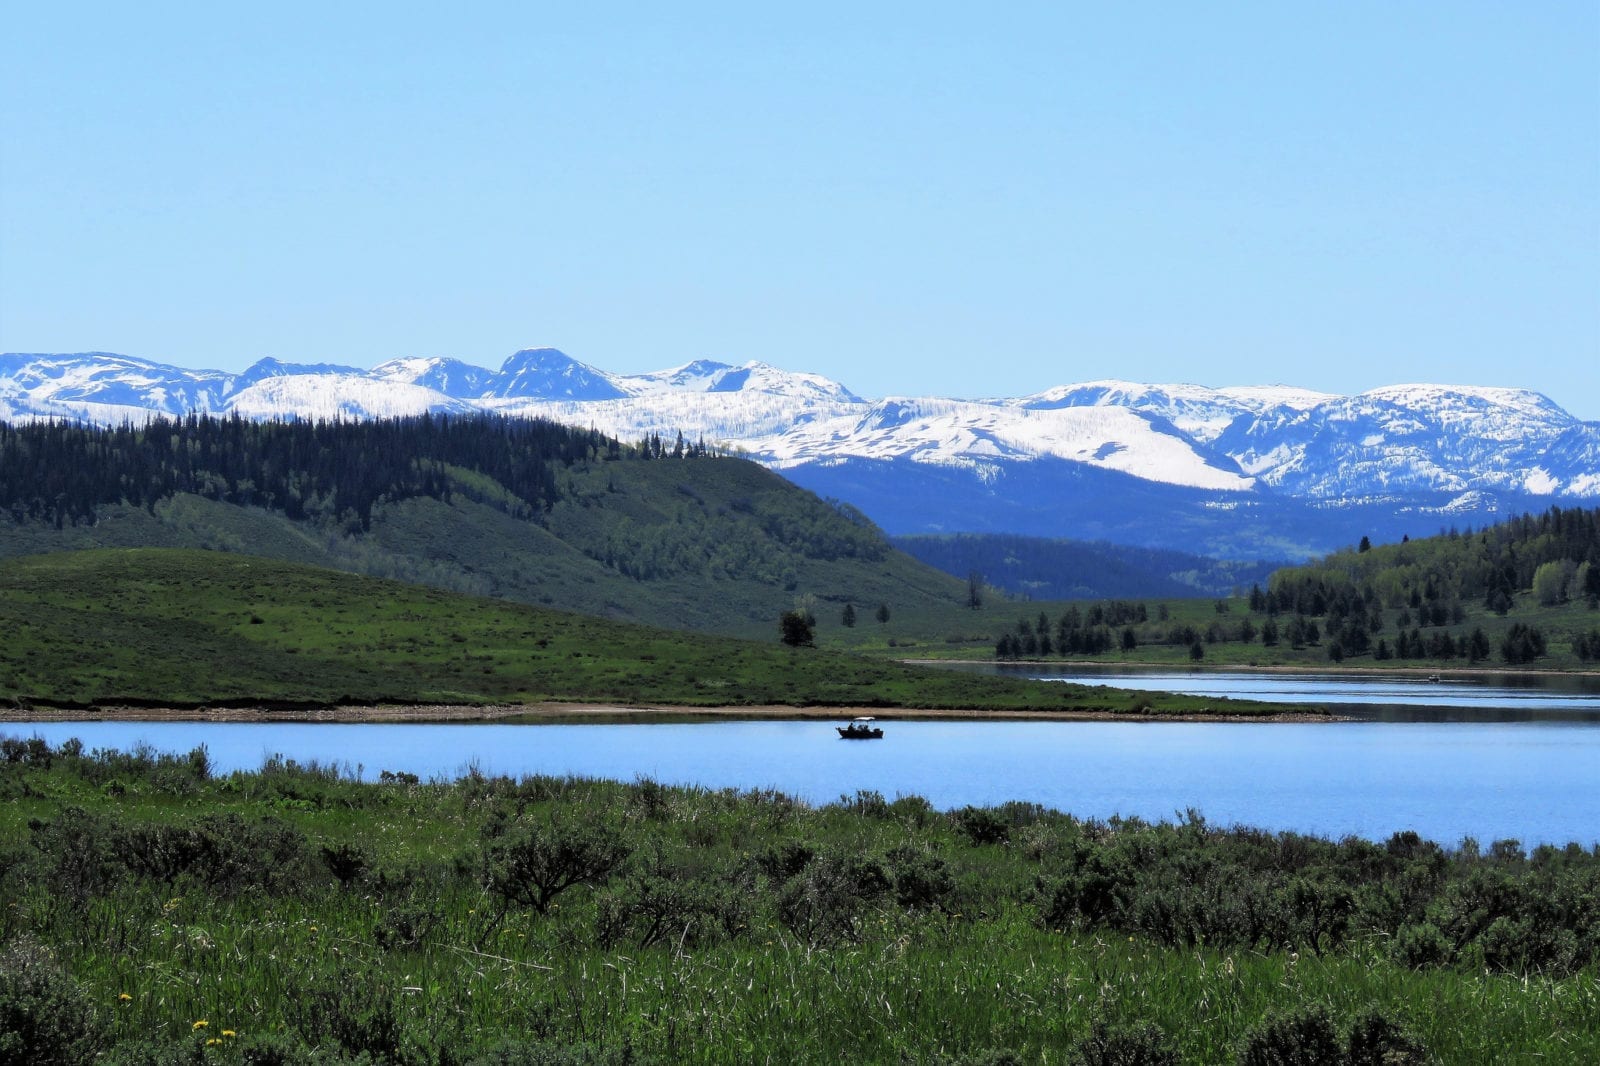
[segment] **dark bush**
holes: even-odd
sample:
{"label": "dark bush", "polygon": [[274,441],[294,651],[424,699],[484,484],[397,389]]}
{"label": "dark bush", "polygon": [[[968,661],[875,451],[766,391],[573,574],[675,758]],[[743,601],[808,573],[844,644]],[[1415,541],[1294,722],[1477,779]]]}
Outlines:
{"label": "dark bush", "polygon": [[889,866],[888,871],[897,901],[903,908],[927,910],[943,907],[952,895],[955,883],[947,862],[929,848],[910,845],[902,845],[892,850],[887,857]]}
{"label": "dark bush", "polygon": [[110,820],[76,807],[65,807],[53,821],[29,820],[30,841],[37,854],[37,861],[33,866],[42,882],[53,895],[77,905],[103,892],[116,881],[120,870],[114,854],[114,832]]}
{"label": "dark bush", "polygon": [[1448,963],[1454,954],[1452,946],[1436,926],[1431,923],[1424,922],[1419,924],[1403,926],[1397,933],[1391,945],[1390,954],[1396,961],[1413,968],[1436,966]]}
{"label": "dark bush", "polygon": [[114,851],[119,862],[134,875],[171,884],[183,877],[190,878],[221,894],[230,895],[252,888],[279,895],[303,888],[308,872],[309,846],[302,832],[275,817],[252,821],[231,813],[205,816],[192,823],[135,825],[122,832]]}
{"label": "dark bush", "polygon": [[1377,1010],[1370,1010],[1353,1021],[1348,1031],[1346,1043],[1346,1062],[1351,1066],[1422,1066],[1430,1061],[1426,1048],[1409,1032]]}
{"label": "dark bush", "polygon": [[693,870],[682,855],[672,855],[658,845],[652,845],[638,864],[616,885],[599,898],[596,914],[596,940],[606,950],[625,940],[643,949],[665,941],[684,946],[698,946],[740,936],[748,927],[751,911],[749,894],[738,889],[733,878],[718,875],[716,871]]}
{"label": "dark bush", "polygon": [[1314,1006],[1287,1013],[1273,1014],[1245,1034],[1239,1045],[1237,1059],[1239,1066],[1334,1066],[1342,1061],[1344,1051],[1333,1023],[1326,1009],[1320,1006]]}
{"label": "dark bush", "polygon": [[58,967],[48,950],[31,939],[18,939],[0,948],[0,1063],[34,1064],[38,1066],[76,1066],[93,1060],[105,1040],[87,996],[79,986]]}
{"label": "dark bush", "polygon": [[370,864],[366,852],[358,846],[345,841],[335,846],[324,845],[320,847],[320,856],[324,865],[340,884],[344,888],[363,876]]}
{"label": "dark bush", "polygon": [[481,854],[480,879],[485,888],[503,901],[502,913],[513,906],[529,908],[543,915],[557,896],[578,885],[595,887],[610,879],[631,850],[619,836],[617,828],[590,818],[571,817],[564,819],[551,817],[543,821],[528,820],[505,827],[493,825],[485,831],[489,839]]}
{"label": "dark bush", "polygon": [[1069,1060],[1075,1066],[1177,1066],[1180,1060],[1163,1031],[1153,1024],[1145,1023],[1134,1027],[1118,1029],[1109,1027],[1103,1022],[1096,1022],[1090,1034],[1075,1045]]}
{"label": "dark bush", "polygon": [[769,849],[757,857],[756,861],[761,872],[771,879],[779,882],[786,881],[798,874],[812,861],[816,854],[812,849],[797,841],[789,840],[777,846]]}
{"label": "dark bush", "polygon": [[860,917],[865,907],[885,894],[890,886],[888,875],[879,863],[865,856],[839,853],[822,853],[808,863],[801,872],[787,881],[779,890],[777,902],[778,918],[789,930],[809,944],[858,939]]}
{"label": "dark bush", "polygon": [[1011,825],[1000,813],[992,809],[967,806],[953,813],[957,828],[975,845],[1002,844],[1009,842]]}

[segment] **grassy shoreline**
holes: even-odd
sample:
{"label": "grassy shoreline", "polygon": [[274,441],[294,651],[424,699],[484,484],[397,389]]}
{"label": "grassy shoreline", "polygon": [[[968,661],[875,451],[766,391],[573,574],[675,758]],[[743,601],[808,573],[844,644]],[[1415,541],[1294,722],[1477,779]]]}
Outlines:
{"label": "grassy shoreline", "polygon": [[[774,793],[543,777],[359,783],[334,769],[269,760],[260,770],[212,777],[203,754],[87,753],[71,745],[0,742],[0,797],[0,1026],[18,1026],[24,1060],[160,1066],[206,1062],[292,1066],[488,1066],[754,1062],[1109,1063],[1594,1061],[1600,1054],[1600,949],[1589,901],[1600,891],[1600,847],[1442,849],[1404,833],[1382,844],[1211,826],[1194,816],[1174,824],[1086,821],[1024,803],[938,813],[922,800],[863,792],[817,807]],[[1365,1040],[1389,1058],[1303,1057]]]}

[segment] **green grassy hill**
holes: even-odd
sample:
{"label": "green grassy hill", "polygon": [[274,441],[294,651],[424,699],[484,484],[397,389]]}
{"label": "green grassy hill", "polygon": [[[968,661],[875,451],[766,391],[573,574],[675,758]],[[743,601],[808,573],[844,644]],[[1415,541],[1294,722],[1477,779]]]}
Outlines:
{"label": "green grassy hill", "polygon": [[173,707],[229,701],[246,703],[614,701],[679,705],[795,705],[1044,710],[1089,709],[1128,711],[1154,703],[1153,714],[1204,707],[1265,714],[1275,708],[1251,704],[1224,708],[1209,700],[1153,700],[1146,695],[1007,680],[915,667],[842,653],[652,628],[249,556],[192,550],[135,549],[86,551],[4,560],[0,575],[0,700],[78,705],[141,702]]}
{"label": "green grassy hill", "polygon": [[656,455],[587,433],[537,422],[421,419],[331,425],[263,424],[201,419],[119,431],[70,426],[0,427],[0,557],[101,547],[207,548],[288,560],[624,620],[758,638],[775,634],[778,615],[804,601],[822,619],[853,603],[866,619],[885,603],[894,614],[918,615],[962,602],[966,585],[893,549],[880,532],[852,508],[830,505],[750,461],[693,453]]}

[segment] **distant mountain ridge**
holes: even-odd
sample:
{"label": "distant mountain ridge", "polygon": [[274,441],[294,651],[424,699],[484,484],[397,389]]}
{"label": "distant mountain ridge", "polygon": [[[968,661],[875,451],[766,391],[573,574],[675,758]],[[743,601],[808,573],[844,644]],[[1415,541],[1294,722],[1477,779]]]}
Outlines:
{"label": "distant mountain ridge", "polygon": [[516,351],[497,371],[447,358],[399,358],[370,369],[264,360],[240,373],[185,369],[114,354],[0,355],[0,420],[67,419],[105,424],[196,411],[253,418],[372,418],[425,413],[543,416],[635,441],[651,433],[677,434],[744,453],[817,492],[853,502],[894,534],[996,531],[1052,537],[1096,538],[1224,555],[1293,558],[1334,549],[1365,533],[1432,532],[1440,523],[1488,521],[1553,502],[1600,498],[1600,423],[1581,421],[1536,391],[1472,386],[1394,385],[1346,397],[1285,386],[1148,385],[1112,380],[1063,385],[1018,398],[962,399],[916,396],[862,399],[839,382],[754,361],[736,365],[704,359],[654,373],[623,375],[600,370],[551,347]]}

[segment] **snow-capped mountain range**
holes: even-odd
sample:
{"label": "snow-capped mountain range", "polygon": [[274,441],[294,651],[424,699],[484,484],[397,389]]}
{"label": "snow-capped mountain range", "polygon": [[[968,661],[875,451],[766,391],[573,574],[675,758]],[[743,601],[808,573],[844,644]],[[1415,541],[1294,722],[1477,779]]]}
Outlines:
{"label": "snow-capped mountain range", "polygon": [[[1384,506],[1393,513],[1494,516],[1530,502],[1600,498],[1600,423],[1579,421],[1542,394],[1520,389],[1398,384],[1347,397],[1282,386],[1219,388],[1104,381],[1064,385],[1026,397],[965,400],[910,396],[865,400],[831,379],[754,362],[736,366],[704,359],[652,374],[618,375],[586,365],[551,347],[515,352],[497,371],[442,357],[397,359],[369,369],[261,361],[242,373],[185,369],[115,354],[0,355],[0,421],[61,418],[109,424],[199,412],[259,418],[372,418],[425,412],[549,417],[634,441],[652,433],[698,439],[742,452],[809,486],[855,503],[896,533],[975,528],[939,507],[953,479],[1002,500],[1010,482],[1049,494],[1051,469],[1079,479],[1073,499],[1088,504],[1081,479],[1100,475],[1178,490],[1182,505],[1263,515],[1262,500],[1291,500],[1321,509]],[[874,489],[852,488],[873,465],[892,464],[896,478],[871,477]],[[916,507],[928,483],[921,473],[948,488]],[[1059,528],[1009,530],[1078,536],[1078,522]],[[884,499],[884,486],[905,485],[903,500]],[[1070,516],[1058,502],[1047,513]]]}

